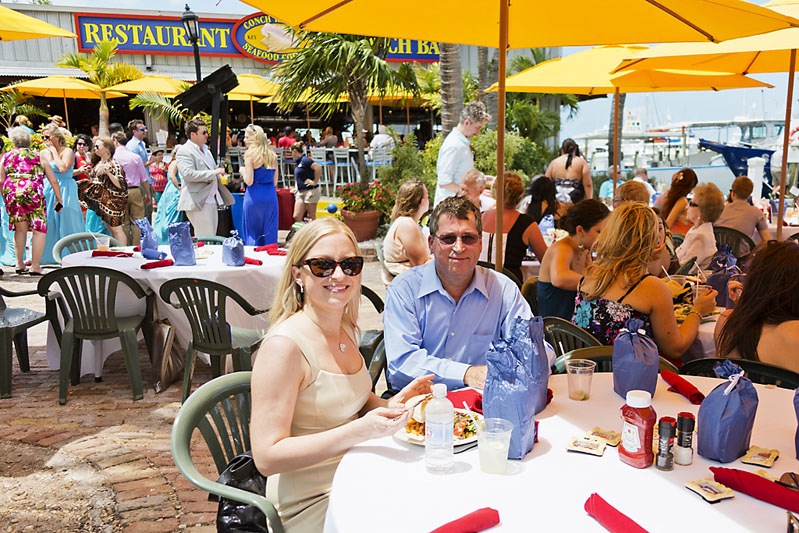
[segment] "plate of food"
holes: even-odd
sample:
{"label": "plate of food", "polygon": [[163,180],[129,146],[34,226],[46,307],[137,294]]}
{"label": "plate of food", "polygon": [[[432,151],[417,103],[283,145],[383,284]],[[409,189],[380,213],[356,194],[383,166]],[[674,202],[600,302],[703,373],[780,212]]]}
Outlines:
{"label": "plate of food", "polygon": [[[678,322],[684,321],[690,313],[693,307],[691,304],[674,304],[674,311],[675,317]],[[703,317],[702,322],[703,323],[708,319],[716,315],[718,315],[725,309],[720,307],[716,307],[713,312]]]}
{"label": "plate of food", "polygon": [[[426,405],[432,397],[430,394],[426,399],[422,396],[409,399],[406,403],[408,405],[413,405],[418,402],[414,410],[413,416],[406,425],[406,426],[394,434],[394,437],[403,442],[424,446],[425,440],[425,418],[424,414]],[[477,441],[476,428],[467,410],[455,408],[454,410],[453,445],[458,446],[468,444]],[[482,415],[478,413],[473,413],[478,422],[482,421]]]}

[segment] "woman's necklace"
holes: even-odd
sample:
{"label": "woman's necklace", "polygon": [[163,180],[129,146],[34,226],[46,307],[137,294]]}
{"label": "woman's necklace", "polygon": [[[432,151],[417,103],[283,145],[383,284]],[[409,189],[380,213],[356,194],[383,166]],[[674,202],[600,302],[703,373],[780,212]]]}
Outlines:
{"label": "woman's necklace", "polygon": [[[341,342],[341,327],[339,330],[339,341],[338,345],[339,349],[342,353],[345,352],[346,348],[346,344],[343,342]],[[324,337],[324,332],[320,326],[312,319],[311,320],[310,316],[306,315],[311,322],[321,331]]]}

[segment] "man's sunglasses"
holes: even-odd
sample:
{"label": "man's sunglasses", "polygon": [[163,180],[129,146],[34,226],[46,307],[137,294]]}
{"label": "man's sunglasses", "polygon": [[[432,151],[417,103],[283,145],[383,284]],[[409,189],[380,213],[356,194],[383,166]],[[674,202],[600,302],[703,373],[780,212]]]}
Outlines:
{"label": "man's sunglasses", "polygon": [[454,245],[459,238],[463,245],[469,246],[474,245],[480,240],[479,236],[469,233],[461,235],[451,234],[439,235],[435,235],[436,238],[444,244],[448,246]]}
{"label": "man's sunglasses", "polygon": [[332,259],[318,258],[313,258],[305,260],[302,264],[308,265],[313,275],[317,277],[324,278],[331,276],[334,272],[337,266],[341,267],[343,273],[348,276],[356,276],[360,274],[363,268],[364,258],[360,256],[346,257],[338,262]]}

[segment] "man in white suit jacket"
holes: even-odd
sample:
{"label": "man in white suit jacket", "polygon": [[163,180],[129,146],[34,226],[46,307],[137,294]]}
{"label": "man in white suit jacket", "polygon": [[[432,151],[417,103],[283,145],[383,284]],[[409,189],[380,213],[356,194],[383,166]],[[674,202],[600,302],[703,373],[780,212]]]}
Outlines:
{"label": "man in white suit jacket", "polygon": [[194,229],[195,235],[216,235],[218,222],[217,207],[221,205],[229,206],[234,204],[234,199],[230,192],[221,183],[219,177],[226,172],[221,168],[217,168],[212,155],[207,146],[208,131],[204,121],[200,119],[192,119],[186,123],[185,130],[190,141],[183,145],[176,155],[179,174],[183,183],[177,209],[185,212]]}

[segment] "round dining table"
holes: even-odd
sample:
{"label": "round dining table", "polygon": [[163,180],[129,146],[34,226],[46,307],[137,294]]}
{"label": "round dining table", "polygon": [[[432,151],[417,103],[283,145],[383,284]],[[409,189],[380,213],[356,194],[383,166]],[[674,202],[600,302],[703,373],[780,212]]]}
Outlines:
{"label": "round dining table", "polygon": [[[285,261],[285,256],[271,256],[264,252],[255,252],[253,247],[245,245],[245,256],[263,261],[262,265],[227,266],[222,261],[222,245],[207,245],[196,249],[197,257],[195,266],[172,266],[149,269],[141,269],[142,265],[151,261],[142,257],[140,253],[134,252],[132,257],[92,257],[92,251],[73,253],[63,257],[62,267],[93,266],[113,269],[128,275],[142,286],[154,293],[159,319],[167,319],[176,329],[176,339],[181,347],[186,347],[191,339],[191,329],[184,312],[169,305],[160,298],[159,289],[166,281],[178,278],[193,278],[217,282],[237,292],[257,309],[269,309],[273,303],[274,295]],[[100,341],[84,341],[81,362],[81,375],[93,374],[97,377],[102,376],[102,364],[109,355],[121,349],[119,338]],[[227,322],[233,326],[254,330],[266,331],[269,326],[268,313],[251,316],[229,298],[226,309]],[[117,316],[143,316],[145,312],[145,300],[136,298],[130,289],[120,284],[116,304]],[[54,370],[60,369],[60,350],[53,331],[49,326],[47,342],[47,357],[49,366]],[[163,245],[158,248],[171,259],[168,245]],[[201,360],[208,362],[208,355],[198,354]],[[132,247],[125,247],[118,250],[132,252]]]}
{"label": "round dining table", "polygon": [[[724,465],[695,454],[691,466],[675,465],[673,471],[660,471],[654,466],[639,470],[621,462],[616,448],[607,447],[602,457],[566,451],[568,439],[586,434],[595,427],[622,432],[619,410],[625,401],[613,392],[612,373],[596,373],[588,401],[569,400],[566,375],[551,376],[549,385],[554,394],[553,400],[536,418],[539,422],[539,441],[521,461],[509,461],[507,473],[500,475],[481,472],[477,447],[456,455],[453,472],[443,475],[428,474],[424,465],[424,448],[387,437],[358,444],[345,454],[334,477],[324,532],[427,532],[483,507],[497,509],[501,523],[489,531],[606,531],[583,507],[590,494],[596,493],[649,532],[700,531],[746,532],[786,530],[786,510],[736,492],[734,498],[711,504],[684,486],[686,482],[714,477],[709,466],[721,466],[754,472],[761,468],[735,461]],[[780,456],[768,473],[774,476],[799,471],[794,448],[794,434],[798,425],[792,404],[794,391],[755,384],[760,401],[750,444],[780,451]],[[652,404],[658,416],[673,416],[685,410],[697,414],[698,408],[681,395],[667,390],[668,386],[660,377]],[[714,378],[686,377],[706,395],[724,381]]]}

